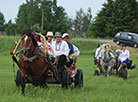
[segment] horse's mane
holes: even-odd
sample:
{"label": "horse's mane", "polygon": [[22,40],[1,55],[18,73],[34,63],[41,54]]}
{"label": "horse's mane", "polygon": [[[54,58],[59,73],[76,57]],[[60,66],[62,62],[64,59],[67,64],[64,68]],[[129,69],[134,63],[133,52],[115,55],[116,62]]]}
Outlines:
{"label": "horse's mane", "polygon": [[31,32],[31,29],[26,29],[23,34],[27,34],[30,38],[31,37],[32,40],[35,47],[36,46],[37,47],[38,46],[37,41],[36,41],[34,36]]}

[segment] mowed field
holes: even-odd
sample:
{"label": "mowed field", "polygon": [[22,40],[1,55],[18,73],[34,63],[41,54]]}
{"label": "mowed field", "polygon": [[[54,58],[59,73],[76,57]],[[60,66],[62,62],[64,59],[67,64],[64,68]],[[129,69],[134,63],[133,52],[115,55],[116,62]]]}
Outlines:
{"label": "mowed field", "polygon": [[[137,68],[133,70],[128,70],[128,78],[127,80],[123,80],[123,79],[117,76],[103,77],[105,76],[93,76],[93,74],[95,67],[93,63],[93,59],[94,53],[98,43],[93,39],[73,39],[72,42],[73,43],[77,46],[78,46],[81,52],[80,56],[78,57],[77,66],[77,67],[82,69],[83,70],[84,78],[84,86],[82,89],[76,88],[75,89],[73,84],[70,89],[62,89],[61,85],[48,85],[48,88],[46,88],[34,87],[33,85],[29,84],[26,85],[25,94],[27,95],[23,96],[21,94],[21,89],[17,87],[16,86],[14,82],[15,78],[13,71],[12,66],[13,63],[10,54],[10,52],[15,44],[13,43],[19,39],[19,37],[13,37],[9,36],[9,37],[4,36],[0,36],[0,102],[138,102],[138,49],[131,48],[127,48],[130,50],[131,54],[131,59],[133,59],[133,63],[137,65]],[[16,71],[18,70],[18,66],[15,66]]]}

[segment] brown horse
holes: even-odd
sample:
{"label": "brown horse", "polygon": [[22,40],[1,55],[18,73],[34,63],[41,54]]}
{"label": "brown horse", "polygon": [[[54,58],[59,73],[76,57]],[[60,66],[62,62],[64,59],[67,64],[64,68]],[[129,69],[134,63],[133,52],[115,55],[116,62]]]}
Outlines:
{"label": "brown horse", "polygon": [[39,49],[38,45],[33,34],[30,34],[33,32],[29,29],[28,29],[24,31],[22,31],[21,42],[21,46],[22,48],[20,53],[20,57],[18,62],[20,67],[21,78],[21,82],[20,84],[22,88],[22,94],[24,94],[25,85],[27,77],[28,78],[30,78],[31,82],[32,83],[37,86],[37,85],[42,86],[46,84],[45,77],[47,77],[47,74],[46,73],[49,67],[50,69],[51,65],[50,63],[47,55]]}

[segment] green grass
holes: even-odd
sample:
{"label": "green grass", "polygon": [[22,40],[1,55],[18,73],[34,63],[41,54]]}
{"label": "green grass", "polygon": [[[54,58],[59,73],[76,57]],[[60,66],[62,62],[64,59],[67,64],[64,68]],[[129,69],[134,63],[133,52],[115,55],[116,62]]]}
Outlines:
{"label": "green grass", "polygon": [[[67,89],[63,89],[62,90],[61,85],[48,85],[48,88],[45,88],[35,87],[28,83],[25,90],[26,96],[22,96],[20,88],[16,87],[15,83],[14,82],[14,74],[12,68],[12,61],[11,57],[8,52],[8,51],[4,53],[3,52],[5,49],[0,53],[0,102],[138,102],[138,96],[137,92],[138,88],[137,82],[138,84],[138,69],[132,70],[128,70],[128,78],[127,80],[123,80],[123,79],[116,76],[107,77],[101,76],[93,76],[93,74],[95,67],[93,64],[93,53],[96,47],[97,42],[84,40],[72,40],[72,42],[76,45],[81,46],[81,50],[82,54],[78,57],[77,66],[77,67],[82,69],[83,70],[84,78],[84,87],[81,89],[77,88],[73,88],[73,84],[71,88]],[[136,57],[132,57],[134,61],[137,65],[138,58]],[[13,39],[18,39],[16,38],[5,38],[12,41],[10,42],[15,42],[11,40]],[[10,47],[7,47],[8,49],[10,51]],[[18,68],[16,65],[16,72]],[[87,46],[87,43],[91,43],[89,44]],[[83,46],[84,47],[86,48],[84,50]],[[0,39],[0,43],[1,45],[1,41]],[[4,44],[4,48],[6,48]],[[8,46],[10,45],[5,45]]]}

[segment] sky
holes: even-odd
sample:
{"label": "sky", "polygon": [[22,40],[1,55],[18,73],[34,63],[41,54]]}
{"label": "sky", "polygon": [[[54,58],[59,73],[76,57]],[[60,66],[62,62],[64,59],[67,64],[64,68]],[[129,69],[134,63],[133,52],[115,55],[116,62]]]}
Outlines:
{"label": "sky", "polygon": [[[63,6],[65,9],[65,10],[70,17],[75,17],[76,11],[77,9],[77,11],[81,8],[86,12],[89,6],[90,7],[91,7],[92,12],[92,16],[95,17],[96,15],[101,9],[103,6],[101,5],[107,1],[105,0],[57,0],[58,4],[59,5]],[[11,18],[14,23],[15,21],[15,19],[17,16],[19,8],[22,3],[25,3],[26,0],[0,0],[0,10],[4,15],[6,22],[8,22]]]}

